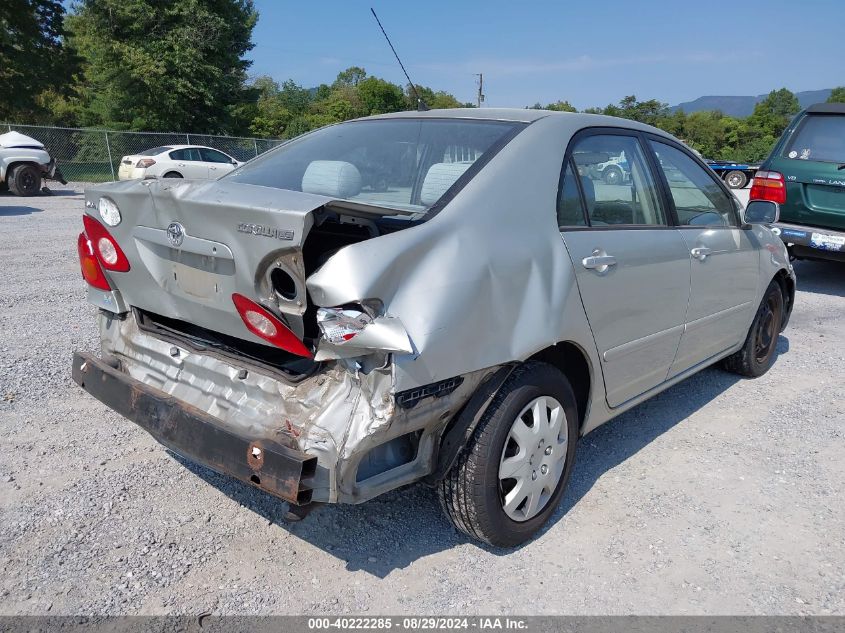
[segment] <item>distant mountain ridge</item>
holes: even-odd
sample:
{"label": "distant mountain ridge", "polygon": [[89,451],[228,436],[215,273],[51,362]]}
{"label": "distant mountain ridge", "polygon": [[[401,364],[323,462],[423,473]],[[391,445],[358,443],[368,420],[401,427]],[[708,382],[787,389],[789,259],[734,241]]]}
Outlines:
{"label": "distant mountain ridge", "polygon": [[[682,110],[688,114],[699,111],[719,110],[725,114],[734,117],[746,117],[752,114],[756,104],[764,99],[767,95],[755,96],[703,96],[691,101],[682,103],[671,107],[670,111]],[[795,93],[802,108],[806,107],[812,104],[827,101],[832,89],[823,89],[821,90],[805,91]]]}

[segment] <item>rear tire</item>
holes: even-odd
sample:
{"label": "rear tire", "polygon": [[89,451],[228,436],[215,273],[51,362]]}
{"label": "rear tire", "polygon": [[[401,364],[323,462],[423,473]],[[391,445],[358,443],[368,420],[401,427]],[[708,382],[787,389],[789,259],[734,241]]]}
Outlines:
{"label": "rear tire", "polygon": [[748,183],[748,179],[745,173],[741,171],[734,170],[726,173],[724,180],[729,187],[733,189],[742,189]]}
{"label": "rear tire", "polygon": [[163,178],[183,178],[183,177],[180,173],[171,171],[165,174],[164,174]]}
{"label": "rear tire", "polygon": [[530,539],[541,529],[558,507],[573,468],[578,434],[577,406],[573,391],[564,375],[553,366],[539,362],[529,362],[517,368],[498,392],[476,428],[472,437],[438,488],[439,499],[446,514],[458,530],[475,539],[498,547],[514,547]]}
{"label": "rear tire", "polygon": [[8,180],[9,189],[16,195],[24,197],[34,196],[38,194],[41,188],[41,173],[39,168],[34,165],[28,164],[25,164],[14,167]]}
{"label": "rear tire", "polygon": [[746,377],[755,378],[763,375],[769,370],[774,361],[777,342],[783,320],[784,310],[784,299],[782,290],[778,282],[774,280],[769,284],[750,328],[743,347],[739,351],[723,360],[723,366],[726,370]]}
{"label": "rear tire", "polygon": [[606,184],[611,185],[617,185],[622,184],[623,180],[623,174],[621,169],[614,166],[610,166],[606,167],[603,173],[603,179]]}

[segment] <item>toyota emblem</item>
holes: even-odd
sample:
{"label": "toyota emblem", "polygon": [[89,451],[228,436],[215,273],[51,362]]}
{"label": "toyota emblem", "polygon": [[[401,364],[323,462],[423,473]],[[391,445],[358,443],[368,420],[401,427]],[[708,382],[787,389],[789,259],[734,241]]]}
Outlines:
{"label": "toyota emblem", "polygon": [[171,222],[166,230],[168,240],[171,246],[175,247],[179,247],[183,242],[185,234],[184,228],[179,222]]}

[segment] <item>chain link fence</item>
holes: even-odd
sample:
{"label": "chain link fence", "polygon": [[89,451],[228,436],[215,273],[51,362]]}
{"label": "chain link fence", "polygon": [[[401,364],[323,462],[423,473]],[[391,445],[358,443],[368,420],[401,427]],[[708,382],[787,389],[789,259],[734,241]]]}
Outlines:
{"label": "chain link fence", "polygon": [[171,145],[199,145],[215,148],[228,154],[240,161],[251,159],[283,142],[278,139],[267,139],[179,133],[131,132],[94,129],[70,128],[10,124],[0,124],[0,134],[9,131],[17,131],[41,142],[58,164],[66,180],[81,182],[103,182],[116,180],[120,161],[123,156],[136,154],[155,147]]}

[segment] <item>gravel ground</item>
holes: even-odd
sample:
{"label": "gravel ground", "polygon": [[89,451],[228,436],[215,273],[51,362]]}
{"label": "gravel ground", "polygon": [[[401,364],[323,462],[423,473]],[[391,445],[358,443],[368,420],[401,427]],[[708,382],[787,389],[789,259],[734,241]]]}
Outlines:
{"label": "gravel ground", "polygon": [[71,186],[50,197],[23,199],[0,193],[0,421],[0,614],[326,613],[689,614],[845,614],[845,408],[845,266],[808,262],[798,263],[799,289],[793,320],[779,344],[780,356],[767,376],[751,382],[710,368],[600,428],[582,440],[570,488],[550,527],[530,544],[512,552],[480,547],[458,535],[441,515],[433,492],[414,485],[360,506],[322,507],[301,523],[285,524],[283,504],[246,486],[175,458],[143,432],[76,388],[69,375],[72,349],[97,349],[93,308],[86,304],[75,251],[82,207],[81,186]]}

